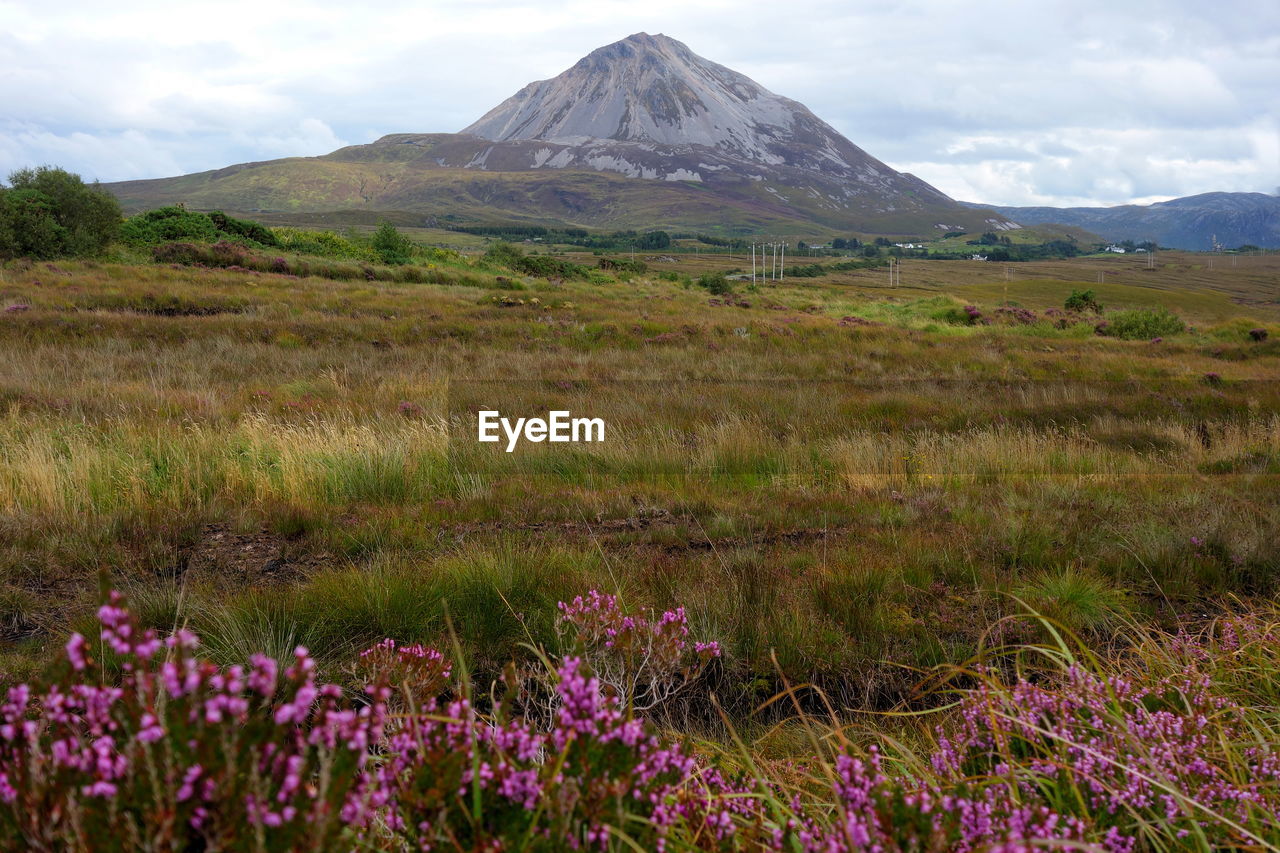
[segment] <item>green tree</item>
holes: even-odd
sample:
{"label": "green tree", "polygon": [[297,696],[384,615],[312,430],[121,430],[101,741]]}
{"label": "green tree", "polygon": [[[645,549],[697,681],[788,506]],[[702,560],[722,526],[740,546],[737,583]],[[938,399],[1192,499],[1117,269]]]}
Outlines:
{"label": "green tree", "polygon": [[388,264],[405,264],[409,262],[413,249],[413,244],[408,237],[399,232],[390,222],[384,221],[378,227],[372,239],[372,247],[382,261]]}
{"label": "green tree", "polygon": [[670,247],[671,241],[670,235],[666,231],[658,230],[645,233],[638,238],[636,242],[636,248],[642,250],[653,250],[666,249]]}
{"label": "green tree", "polygon": [[56,167],[42,166],[17,170],[9,176],[10,188],[5,195],[15,194],[4,206],[7,216],[13,217],[4,231],[12,233],[11,245],[22,247],[18,253],[44,257],[63,255],[85,256],[100,253],[117,234],[122,218],[119,202],[109,193],[96,184],[86,185],[79,176]]}
{"label": "green tree", "polygon": [[39,259],[51,259],[64,254],[67,241],[66,229],[55,220],[53,201],[42,193],[30,190],[0,189],[0,258],[27,257]]}

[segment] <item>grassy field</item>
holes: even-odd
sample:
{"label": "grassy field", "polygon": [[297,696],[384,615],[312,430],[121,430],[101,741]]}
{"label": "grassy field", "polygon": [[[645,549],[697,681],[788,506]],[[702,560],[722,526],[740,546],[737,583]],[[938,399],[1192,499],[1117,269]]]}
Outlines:
{"label": "grassy field", "polygon": [[[439,265],[438,284],[350,281],[135,263],[8,264],[0,273],[0,615],[6,671],[36,670],[96,605],[102,576],[129,593],[149,626],[193,625],[226,662],[262,647],[281,655],[302,642],[335,670],[353,651],[385,636],[439,643],[449,617],[477,670],[496,674],[527,638],[549,642],[556,603],[595,587],[619,592],[635,606],[685,606],[695,632],[723,641],[722,701],[743,714],[787,679],[820,684],[846,708],[887,707],[912,696],[921,668],[969,659],[995,624],[1002,640],[1035,639],[1036,626],[999,619],[1030,605],[1102,643],[1130,619],[1160,627],[1276,593],[1280,543],[1280,258],[1162,254],[1157,270],[1125,256],[1010,265],[907,261],[894,289],[882,268],[765,285],[715,297],[688,280],[741,263],[720,256],[651,262],[647,274],[567,281],[524,278],[464,260]],[[513,453],[475,442],[475,410],[483,406],[522,416],[560,408],[607,421],[607,441],[597,445],[523,445]],[[1163,306],[1190,326],[1157,342],[1099,336],[1093,315],[1061,325],[1047,313],[1074,289],[1093,288],[1108,311]],[[1005,301],[1031,309],[1031,320],[1002,319]],[[983,315],[971,326],[964,305]]]}
{"label": "grassy field", "polygon": [[[1111,850],[1280,850],[1276,593],[1280,576],[1280,257],[1161,254],[1154,270],[1130,255],[1008,264],[905,260],[898,284],[875,265],[767,284],[725,278],[750,267],[741,256],[637,254],[644,270],[584,252],[526,257],[450,231],[412,232],[461,253],[414,248],[410,265],[379,266],[371,242],[282,231],[270,251],[215,244],[118,247],[103,261],[11,262],[0,268],[0,744],[0,846],[16,849],[520,849],[683,850],[1025,849],[1029,843]],[[605,421],[602,443],[479,443],[478,411],[517,418],[561,410]],[[1098,309],[1065,310],[1069,295],[1088,289]],[[282,247],[306,245],[327,256],[300,258]]]}

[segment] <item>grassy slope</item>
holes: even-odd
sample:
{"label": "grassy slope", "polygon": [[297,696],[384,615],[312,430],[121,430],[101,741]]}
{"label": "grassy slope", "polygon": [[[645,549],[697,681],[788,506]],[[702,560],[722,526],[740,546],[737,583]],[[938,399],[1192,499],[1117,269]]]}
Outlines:
{"label": "grassy slope", "polygon": [[[369,222],[393,213],[458,222],[520,221],[540,224],[614,228],[692,228],[720,233],[810,234],[817,228],[828,236],[853,232],[916,235],[936,234],[936,222],[962,223],[979,233],[986,228],[983,212],[960,208],[904,213],[830,209],[798,189],[753,182],[741,189],[699,183],[631,179],[613,173],[560,170],[502,172],[438,167],[428,159],[408,160],[365,153],[355,160],[345,150],[323,157],[286,159],[241,165],[193,175],[107,185],[130,212],[181,202],[193,208],[288,214],[300,222],[340,213]],[[360,146],[376,152],[380,146]]]}
{"label": "grassy slope", "polygon": [[[555,601],[594,585],[620,589],[636,603],[686,604],[701,633],[725,638],[731,660],[727,702],[746,704],[771,687],[771,648],[790,677],[819,679],[849,704],[879,703],[902,695],[914,678],[902,668],[964,658],[1016,592],[1100,637],[1118,613],[1165,621],[1212,596],[1273,593],[1280,568],[1280,458],[1275,258],[1262,256],[1210,271],[1197,256],[1169,255],[1153,274],[1124,257],[1013,265],[1018,277],[1005,285],[1001,266],[968,262],[907,262],[901,287],[890,291],[880,270],[761,287],[730,306],[656,274],[608,284],[498,281],[499,271],[457,267],[479,286],[347,282],[109,263],[72,263],[0,270],[0,306],[30,306],[0,315],[0,566],[9,666],[22,669],[90,607],[101,568],[133,589],[155,625],[189,618],[231,658],[255,643],[280,651],[299,641],[334,660],[368,638],[439,639],[446,605],[481,666],[498,664],[527,630],[545,638]],[[1158,345],[1097,338],[1088,327],[965,327],[940,319],[947,309],[972,302],[988,313],[1004,298],[1049,308],[1102,267],[1109,283],[1096,287],[1107,306],[1169,304],[1197,328]],[[601,446],[525,448],[511,456],[471,441],[468,403],[532,413],[557,405],[606,418],[616,438]],[[725,266],[727,259],[696,257],[666,267],[684,274]],[[940,385],[940,380],[1012,380],[1016,387]],[[852,314],[886,325],[850,327],[838,321]],[[1272,339],[1255,345],[1245,332],[1262,324]]]}

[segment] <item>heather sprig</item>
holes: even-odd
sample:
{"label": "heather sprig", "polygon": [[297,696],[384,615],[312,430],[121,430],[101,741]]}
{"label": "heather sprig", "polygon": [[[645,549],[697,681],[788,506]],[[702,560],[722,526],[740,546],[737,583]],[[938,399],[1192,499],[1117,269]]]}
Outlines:
{"label": "heather sprig", "polygon": [[682,606],[662,613],[625,611],[617,596],[592,590],[585,596],[577,596],[570,602],[559,602],[561,633],[575,653],[583,656],[601,681],[621,703],[641,712],[650,711],[675,697],[693,683],[712,659],[720,657],[721,649],[717,641],[690,641],[686,611]]}

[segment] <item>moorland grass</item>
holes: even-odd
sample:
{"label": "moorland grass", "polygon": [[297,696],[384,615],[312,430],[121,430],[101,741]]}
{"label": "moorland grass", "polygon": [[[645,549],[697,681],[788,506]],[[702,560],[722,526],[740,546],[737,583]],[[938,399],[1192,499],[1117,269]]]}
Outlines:
{"label": "moorland grass", "polygon": [[[845,705],[885,705],[910,694],[910,668],[966,659],[1017,594],[1079,631],[1106,637],[1122,617],[1165,626],[1228,595],[1273,596],[1280,566],[1280,331],[1256,264],[1174,287],[1190,261],[1176,255],[1145,284],[1093,285],[1110,312],[1164,304],[1191,326],[1156,343],[1100,337],[1091,325],[1044,315],[1090,276],[1094,259],[1018,265],[1025,281],[975,283],[981,265],[912,263],[903,289],[873,288],[873,270],[745,289],[729,302],[655,274],[619,280],[549,282],[455,258],[440,261],[433,281],[353,280],[131,263],[11,264],[0,271],[0,627],[24,661],[46,658],[56,629],[83,618],[96,599],[99,572],[145,593],[149,623],[190,619],[228,661],[254,644],[304,642],[334,667],[361,641],[440,639],[447,613],[478,664],[495,672],[529,635],[546,642],[554,603],[593,585],[621,591],[638,603],[687,606],[690,620],[724,640],[726,695],[741,709],[786,678],[822,684]],[[524,415],[559,406],[607,420],[610,437],[601,445],[526,446],[511,454],[473,441],[475,405],[488,401]],[[952,325],[935,315],[971,303],[990,318],[1007,298],[1039,311],[1037,322]],[[680,260],[692,273],[722,260]]]}

